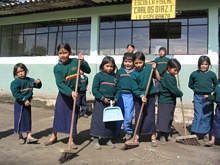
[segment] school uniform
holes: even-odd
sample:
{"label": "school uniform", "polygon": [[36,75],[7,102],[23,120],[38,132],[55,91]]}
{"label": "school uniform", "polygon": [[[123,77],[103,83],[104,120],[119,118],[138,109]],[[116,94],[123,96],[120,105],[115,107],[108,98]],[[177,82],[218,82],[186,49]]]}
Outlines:
{"label": "school uniform", "polygon": [[[69,134],[70,132],[70,128],[72,115],[73,101],[72,95],[72,91],[75,91],[75,87],[77,74],[78,59],[74,58],[73,59],[69,59],[69,61],[68,62],[64,64],[59,62],[59,63],[54,66],[54,74],[57,86],[59,91],[57,97],[54,111],[54,115],[53,128],[52,127],[53,132],[55,131]],[[79,107],[76,103],[75,114],[73,131],[73,135],[76,135],[77,133],[76,127],[77,123],[79,110]],[[91,70],[87,62],[85,62],[87,61],[81,62],[80,70],[84,72],[90,74]],[[80,88],[81,87],[81,83],[79,80],[79,84],[78,87]]]}
{"label": "school uniform", "polygon": [[217,83],[217,78],[214,72],[207,70],[209,71],[203,72],[199,70],[192,72],[190,76],[188,85],[194,92],[194,117],[192,125],[191,130],[194,133],[206,133],[210,132],[213,120],[213,111],[214,107],[213,103],[208,100],[204,98],[204,95],[210,95],[214,90]]}
{"label": "school uniform", "polygon": [[103,122],[103,112],[104,108],[108,107],[110,105],[107,105],[103,102],[105,98],[109,98],[109,99],[117,102],[120,96],[120,90],[118,86],[117,85],[118,81],[115,76],[115,75],[104,73],[106,72],[100,72],[95,75],[95,76],[93,80],[92,91],[93,94],[95,98],[94,108],[92,117],[90,130],[90,134],[95,137],[109,138],[113,138],[116,128],[116,122]]}
{"label": "school uniform", "polygon": [[[137,133],[140,134],[144,135],[147,134],[153,134],[156,132],[155,123],[155,90],[152,79],[149,80],[151,81],[150,83],[149,90],[147,94],[147,102],[144,106],[142,117],[139,125]],[[141,70],[134,70],[131,74],[132,81],[131,86],[132,84],[132,90],[135,96],[135,121],[137,122],[140,111],[140,110],[142,103],[141,97],[144,96],[146,89],[152,66],[148,64],[144,66],[145,67]],[[153,77],[155,77],[154,75],[153,73]]]}
{"label": "school uniform", "polygon": [[79,80],[80,78],[81,86],[78,91],[77,104],[79,107],[80,108],[81,106],[81,114],[84,115],[85,115],[87,110],[86,101],[86,94],[88,82],[88,77],[85,75],[80,75]]}
{"label": "school uniform", "polygon": [[158,57],[153,61],[156,63],[156,67],[161,77],[161,78],[160,80],[156,80],[155,85],[155,89],[157,93],[159,92],[160,88],[160,84],[162,80],[162,76],[163,72],[166,67],[168,62],[170,59],[166,57]]}
{"label": "school uniform", "polygon": [[156,127],[158,131],[165,132],[167,133],[171,131],[170,128],[171,124],[172,125],[174,114],[176,102],[176,97],[182,97],[183,95],[183,94],[177,87],[177,82],[175,76],[168,74],[170,73],[165,72],[163,78],[161,82],[160,89],[159,97],[158,102],[158,110]]}
{"label": "school uniform", "polygon": [[212,101],[216,103],[217,104],[215,110],[215,114],[213,124],[211,133],[213,134],[211,135],[217,138],[220,138],[220,84],[218,84],[218,86],[217,84],[214,92],[212,96],[211,94],[208,98],[209,101]]}
{"label": "school uniform", "polygon": [[42,84],[41,82],[39,83],[35,83],[33,78],[26,77],[22,79],[18,78],[15,78],[15,80],[11,82],[11,86],[10,87],[12,94],[15,99],[14,106],[14,133],[22,133],[31,132],[32,127],[31,116],[31,106],[25,106],[25,104],[24,104],[27,100],[30,102],[32,98],[33,92],[33,88],[41,88]]}
{"label": "school uniform", "polygon": [[119,79],[119,84],[121,91],[121,95],[117,104],[121,109],[124,117],[124,121],[119,121],[118,120],[116,136],[118,134],[120,134],[120,131],[122,123],[124,124],[124,129],[125,133],[132,134],[133,134],[132,125],[132,120],[134,113],[134,97],[132,92],[131,81],[131,75],[130,75],[134,70],[135,69],[129,70],[124,69],[126,68],[122,68],[118,70],[117,76]]}

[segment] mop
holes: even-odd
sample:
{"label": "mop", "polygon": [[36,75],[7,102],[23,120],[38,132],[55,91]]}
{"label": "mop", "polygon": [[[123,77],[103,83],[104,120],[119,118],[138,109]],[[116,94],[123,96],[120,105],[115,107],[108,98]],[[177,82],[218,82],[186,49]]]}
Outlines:
{"label": "mop", "polygon": [[[181,143],[187,145],[192,145],[199,146],[200,144],[197,139],[197,136],[195,135],[188,135],[187,132],[185,120],[184,111],[182,99],[182,96],[180,99],[181,104],[181,108],[183,120],[184,136],[180,136],[176,138],[176,142]],[[180,90],[181,89],[180,87],[180,83],[179,76],[177,73],[178,86]]]}
{"label": "mop", "polygon": [[[69,139],[68,148],[69,149],[61,149],[60,151],[62,154],[60,158],[59,159],[60,162],[62,163],[66,161],[67,160],[71,159],[74,155],[75,154],[76,154],[74,150],[72,149],[71,148],[72,135],[73,131],[74,119],[75,115],[76,101],[76,97],[74,97],[73,107],[72,114],[70,129]],[[75,93],[77,93],[78,85],[79,78],[80,64],[80,60],[78,60],[77,76],[76,78]]]}
{"label": "mop", "polygon": [[[139,147],[139,143],[140,142],[136,141],[135,137],[137,133],[137,130],[139,126],[140,121],[143,111],[143,109],[145,105],[146,104],[142,102],[142,104],[138,118],[135,128],[134,134],[133,135],[132,140],[126,141],[122,149],[123,150],[125,150],[137,147],[138,145]],[[147,85],[144,97],[146,97],[147,96],[150,84],[153,72],[153,69],[151,69],[150,75],[148,80],[148,84]]]}

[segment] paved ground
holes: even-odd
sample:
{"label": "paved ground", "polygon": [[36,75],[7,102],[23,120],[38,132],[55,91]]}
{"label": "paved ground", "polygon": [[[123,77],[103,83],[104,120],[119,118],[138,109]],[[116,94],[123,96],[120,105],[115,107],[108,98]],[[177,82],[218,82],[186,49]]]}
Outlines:
{"label": "paved ground", "polygon": [[[214,147],[208,148],[203,147],[203,143],[200,139],[201,146],[188,146],[174,142],[170,142],[165,146],[160,145],[156,148],[152,148],[149,141],[146,137],[142,137],[141,142],[139,147],[124,151],[120,149],[123,147],[123,141],[121,140],[116,141],[116,149],[111,149],[103,145],[102,150],[94,150],[91,143],[91,138],[89,134],[89,131],[91,116],[87,119],[83,118],[79,118],[78,129],[78,134],[76,138],[76,143],[79,148],[73,158],[63,164],[94,165],[98,164],[101,165],[107,164],[119,165],[123,164],[130,165],[142,165],[146,164],[155,165],[190,165],[220,165],[220,145],[215,145]],[[13,134],[13,104],[7,103],[0,103],[0,165],[26,165],[30,164],[35,165],[55,165],[60,164],[58,160],[61,155],[60,149],[67,149],[67,144],[68,135],[62,134],[58,134],[58,142],[51,146],[45,147],[43,143],[49,139],[53,118],[53,108],[46,108],[32,107],[33,125],[33,136],[40,139],[38,144],[26,144],[22,145],[18,144],[18,136]],[[174,126],[181,132],[183,131],[181,125],[174,122]]]}

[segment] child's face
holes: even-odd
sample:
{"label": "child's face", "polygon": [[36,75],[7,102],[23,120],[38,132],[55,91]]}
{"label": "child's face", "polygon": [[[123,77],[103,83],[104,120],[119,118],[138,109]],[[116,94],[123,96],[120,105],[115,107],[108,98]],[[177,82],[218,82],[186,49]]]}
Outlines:
{"label": "child's face", "polygon": [[159,53],[159,55],[160,57],[164,57],[166,54],[164,50],[160,50]]}
{"label": "child's face", "polygon": [[175,76],[177,73],[178,75],[179,69],[177,68],[172,68],[168,67],[168,70],[169,74]]}
{"label": "child's face", "polygon": [[70,52],[63,48],[62,48],[58,51],[58,55],[62,63],[65,63],[69,60]]}
{"label": "child's face", "polygon": [[203,72],[207,71],[209,68],[209,64],[205,61],[201,63],[203,64],[200,65],[200,70]]}
{"label": "child's face", "polygon": [[126,70],[132,70],[134,66],[133,62],[134,61],[130,60],[125,59],[124,62],[124,66]]}
{"label": "child's face", "polygon": [[105,72],[109,74],[111,74],[113,72],[114,66],[111,62],[107,63],[103,66],[104,73]]}
{"label": "child's face", "polygon": [[134,52],[134,48],[132,46],[128,46],[127,51],[127,52],[132,53]]}
{"label": "child's face", "polygon": [[19,67],[18,66],[16,74],[18,78],[21,78],[22,79],[26,77],[26,75],[25,70]]}
{"label": "child's face", "polygon": [[141,70],[144,66],[144,61],[139,59],[135,59],[134,63],[134,67],[135,66],[137,70]]}

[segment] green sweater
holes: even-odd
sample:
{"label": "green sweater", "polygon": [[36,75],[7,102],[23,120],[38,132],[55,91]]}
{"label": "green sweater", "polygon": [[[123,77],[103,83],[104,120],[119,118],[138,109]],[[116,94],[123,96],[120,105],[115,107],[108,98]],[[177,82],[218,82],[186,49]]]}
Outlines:
{"label": "green sweater", "polygon": [[214,102],[217,102],[215,103],[220,104],[220,84],[216,85],[214,92],[211,96],[210,94],[207,100]]}
{"label": "green sweater", "polygon": [[174,103],[174,105],[176,101],[176,97],[182,97],[183,95],[182,91],[181,91],[177,88],[177,84],[176,77],[169,74],[170,73],[165,72],[163,78],[161,82],[159,96],[158,102],[161,103]]}
{"label": "green sweater", "polygon": [[[147,64],[146,64],[143,69],[139,71],[140,70],[135,70],[131,73],[132,83],[131,82],[132,87],[132,91],[137,98],[140,98],[145,95],[145,93],[147,85],[151,70],[152,66],[153,65]],[[155,94],[155,90],[152,79],[149,81],[151,81],[148,92],[148,95]],[[155,77],[154,75],[153,73],[153,77]]]}
{"label": "green sweater", "polygon": [[108,98],[115,101],[119,101],[118,100],[120,96],[121,90],[120,92],[120,87],[118,85],[118,81],[115,75],[108,74],[104,72],[100,72],[96,74],[93,80],[92,91],[93,94],[95,98],[102,101],[106,98]]}
{"label": "green sweater", "polygon": [[33,93],[33,88],[41,88],[42,84],[41,82],[39,83],[34,83],[35,80],[32,78],[26,77],[22,79],[18,78],[14,78],[16,79],[12,81],[10,87],[12,94],[16,101],[25,102],[28,100],[31,101]]}
{"label": "green sweater", "polygon": [[86,92],[87,90],[88,81],[88,77],[85,75],[84,74],[82,78],[82,75],[80,75],[79,79],[80,77],[81,87],[79,89],[80,92]]}
{"label": "green sweater", "polygon": [[134,70],[135,69],[127,71],[126,70],[125,68],[121,68],[117,73],[117,77],[119,78],[119,83],[118,81],[121,91],[124,93],[130,93],[132,92],[131,81],[131,74]]}
{"label": "green sweater", "polygon": [[199,71],[201,70],[197,70],[193,72],[192,72],[190,76],[188,85],[194,92],[194,93],[203,95],[206,94],[210,94],[214,91],[215,87],[217,84],[217,78],[215,73],[211,71],[203,72]]}
{"label": "green sweater", "polygon": [[[63,64],[64,63],[59,63],[54,66],[54,74],[57,86],[59,91],[67,96],[71,97],[72,93],[75,89],[76,79],[77,73],[78,59],[74,58],[72,59],[70,59],[67,63]],[[89,74],[91,71],[91,70],[87,62],[85,61],[81,63],[80,69],[84,72]],[[81,82],[79,81],[78,89],[79,88],[81,87]]]}
{"label": "green sweater", "polygon": [[160,75],[162,75],[163,72],[167,65],[167,63],[170,59],[166,57],[160,58],[162,57],[158,57],[153,61],[157,64],[156,67]]}

